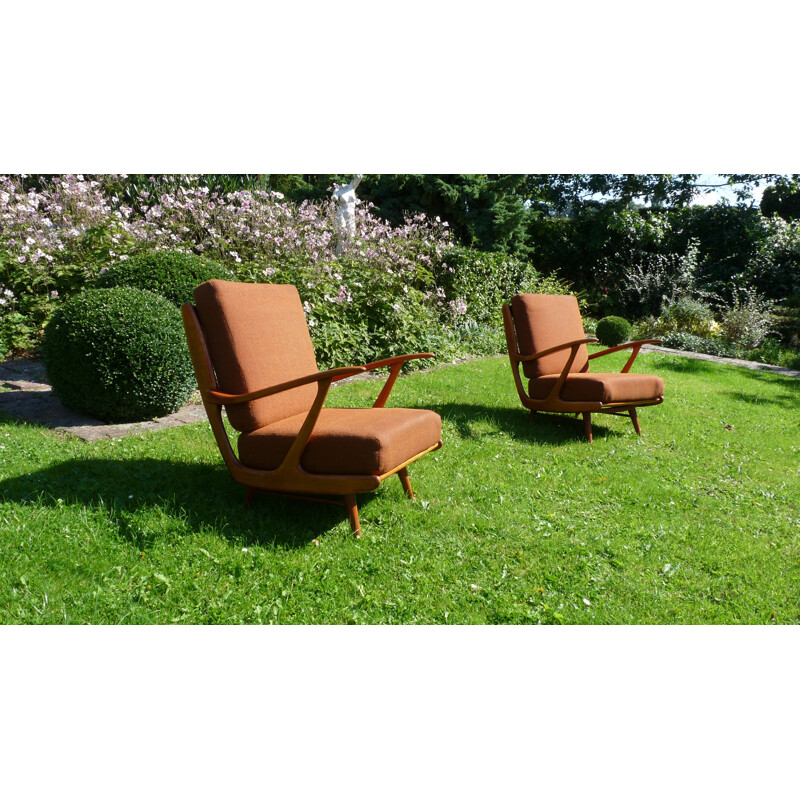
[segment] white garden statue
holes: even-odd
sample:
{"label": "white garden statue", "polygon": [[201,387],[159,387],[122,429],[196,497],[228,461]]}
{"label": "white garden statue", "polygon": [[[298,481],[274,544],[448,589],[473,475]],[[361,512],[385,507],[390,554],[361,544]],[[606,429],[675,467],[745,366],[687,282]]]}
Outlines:
{"label": "white garden statue", "polygon": [[362,175],[358,173],[349,184],[335,188],[332,192],[332,198],[336,205],[335,227],[337,235],[337,255],[341,254],[342,242],[354,235],[356,230],[355,221],[355,208],[357,201],[355,190],[361,181]]}

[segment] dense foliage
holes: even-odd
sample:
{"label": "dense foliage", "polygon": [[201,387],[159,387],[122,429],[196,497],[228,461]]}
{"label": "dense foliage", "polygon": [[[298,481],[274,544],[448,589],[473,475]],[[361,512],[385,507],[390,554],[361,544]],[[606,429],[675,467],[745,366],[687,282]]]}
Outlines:
{"label": "dense foliage", "polygon": [[663,346],[674,349],[700,353],[722,357],[732,357],[738,354],[737,350],[719,340],[682,332],[672,332],[665,335],[662,339]]}
{"label": "dense foliage", "polygon": [[177,306],[192,301],[194,288],[205,281],[213,279],[231,279],[232,273],[226,268],[208,259],[188,253],[172,251],[149,251],[117,263],[107,269],[102,270],[94,285],[98,288],[109,288],[125,286],[149,290],[164,297]]}
{"label": "dense foliage", "polygon": [[177,410],[190,396],[196,384],[179,312],[168,300],[149,291],[127,287],[108,289],[89,289],[59,306],[45,329],[42,349],[48,374],[56,394],[67,407],[107,422],[133,422],[162,416]]}
{"label": "dense foliage", "polygon": [[[306,306],[321,365],[376,359],[398,351],[432,350],[445,359],[468,353],[496,352],[501,346],[499,311],[501,301],[519,289],[564,292],[566,283],[541,276],[529,262],[455,245],[449,221],[418,212],[393,227],[377,215],[368,201],[357,206],[357,237],[337,244],[330,202],[289,202],[278,192],[253,187],[224,192],[208,186],[207,176],[94,176],[72,175],[38,180],[2,178],[3,226],[0,230],[0,250],[8,266],[0,288],[30,303],[20,316],[31,323],[26,340],[7,338],[6,350],[35,349],[38,330],[61,299],[91,284],[133,283],[166,292],[164,265],[182,257],[162,253],[182,251],[188,264],[192,256],[212,259],[230,271],[235,280],[295,283]],[[188,274],[185,286],[175,296],[185,297],[189,282],[206,279],[200,268]],[[11,330],[10,301],[4,311],[0,331]],[[55,276],[68,269],[69,279],[57,285]]]}
{"label": "dense foliage", "polygon": [[766,216],[773,216],[777,215],[787,221],[800,219],[800,181],[793,180],[773,186],[768,186],[764,191],[760,205],[761,212]]}
{"label": "dense foliage", "polygon": [[[356,238],[337,242],[329,191],[352,177],[337,175],[0,175],[0,349],[4,354],[36,351],[45,322],[61,302],[88,285],[109,283],[149,254],[176,251],[217,262],[237,280],[295,281],[306,304],[323,364],[383,356],[387,349],[433,349],[444,357],[501,350],[499,304],[517,291],[573,291],[592,317],[618,315],[669,331],[740,339],[737,346],[773,335],[786,348],[800,342],[800,221],[766,216],[751,204],[700,206],[686,204],[701,191],[690,175],[367,175],[359,187]],[[731,175],[744,192],[772,175]],[[707,311],[687,322],[679,312],[690,303],[702,303]],[[776,191],[792,194],[798,176],[777,176]],[[763,316],[763,303],[770,303],[770,321],[742,320],[745,315]],[[741,304],[742,291],[758,302]],[[754,338],[741,332],[755,327],[760,333]]]}

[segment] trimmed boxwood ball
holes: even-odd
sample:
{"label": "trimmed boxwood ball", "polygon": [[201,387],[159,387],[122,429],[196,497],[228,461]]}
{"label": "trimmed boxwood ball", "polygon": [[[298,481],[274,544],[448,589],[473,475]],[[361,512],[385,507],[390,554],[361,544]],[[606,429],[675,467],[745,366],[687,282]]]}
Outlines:
{"label": "trimmed boxwood ball", "polygon": [[168,300],[150,291],[128,287],[89,289],[65,302],[55,311],[44,332],[42,351],[47,372],[57,396],[69,408],[107,422],[131,422],[147,420],[174,412],[184,404],[194,390],[196,383],[179,311]]}
{"label": "trimmed boxwood ball", "polygon": [[608,347],[613,347],[629,340],[631,329],[630,323],[623,318],[616,316],[610,316],[602,319],[597,323],[596,330],[596,335],[600,343]]}
{"label": "trimmed boxwood ball", "polygon": [[231,272],[223,266],[213,261],[194,254],[164,250],[143,253],[118,263],[107,269],[97,278],[94,284],[95,288],[111,288],[121,286],[128,286],[152,291],[165,297],[176,306],[192,301],[194,288],[205,281],[213,279],[231,279]]}

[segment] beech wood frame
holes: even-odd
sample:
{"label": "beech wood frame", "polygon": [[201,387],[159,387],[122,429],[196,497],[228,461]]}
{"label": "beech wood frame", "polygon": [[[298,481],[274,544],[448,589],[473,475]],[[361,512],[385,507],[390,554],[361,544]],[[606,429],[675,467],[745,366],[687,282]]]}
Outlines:
{"label": "beech wood frame", "polygon": [[[589,374],[589,361],[615,352],[632,349],[630,356],[620,373],[629,372],[642,346],[646,344],[660,344],[661,340],[652,339],[630,342],[587,355],[589,360],[580,372],[569,373],[581,345],[598,342],[595,336],[564,343],[530,355],[521,355],[519,348],[511,305],[505,303],[502,307],[505,333],[511,367],[521,404],[530,411],[532,417],[538,412],[564,413],[582,415],[585,432],[589,442],[593,442],[591,413],[601,413],[620,416],[629,416],[638,436],[642,434],[635,408],[663,403],[663,396],[646,401],[605,403],[598,401],[569,401],[561,399],[561,390],[571,374]],[[560,376],[545,399],[534,399],[525,390],[520,372],[520,365],[566,349],[572,350]]]}
{"label": "beech wood frame", "polygon": [[[305,472],[300,462],[332,383],[363,372],[389,367],[390,373],[372,408],[384,407],[404,364],[409,360],[434,357],[432,353],[419,353],[388,358],[360,366],[342,367],[319,372],[244,394],[232,395],[220,391],[206,341],[194,305],[186,302],[181,309],[188,344],[202,400],[216,441],[224,461],[233,479],[246,487],[245,508],[249,506],[257,491],[345,506],[351,527],[357,539],[361,532],[355,494],[375,490],[385,478],[397,473],[407,497],[413,500],[414,496],[407,470],[411,463],[442,446],[442,440],[387,472],[379,475],[342,475]],[[317,395],[294,441],[279,466],[271,471],[249,467],[240,462],[231,444],[222,419],[222,406],[249,402],[311,383],[317,383]]]}

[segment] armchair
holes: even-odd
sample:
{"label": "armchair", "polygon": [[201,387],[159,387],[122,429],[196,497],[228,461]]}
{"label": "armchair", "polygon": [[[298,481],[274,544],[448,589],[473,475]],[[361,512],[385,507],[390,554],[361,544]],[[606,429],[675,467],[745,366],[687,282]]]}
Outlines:
{"label": "armchair", "polygon": [[[441,417],[429,410],[384,407],[404,363],[412,359],[433,357],[429,352],[398,356],[363,365],[319,371],[297,288],[290,285],[248,284],[214,280],[199,285],[194,292],[195,303],[182,305],[183,321],[200,392],[216,442],[232,478],[247,487],[245,502],[247,508],[258,491],[345,505],[354,535],[361,536],[356,494],[376,489],[386,477],[397,473],[409,499],[414,496],[406,467],[441,445]],[[389,376],[371,409],[328,408],[324,405],[331,384],[359,373],[389,367]],[[221,418],[223,406],[232,427],[238,432],[236,453]]]}
{"label": "armchair", "polygon": [[[662,378],[653,375],[629,372],[642,346],[660,340],[643,340],[624,344],[589,355],[586,345],[598,339],[585,336],[577,299],[571,296],[519,294],[503,307],[504,326],[512,372],[521,403],[533,416],[538,412],[572,413],[582,415],[587,439],[593,441],[591,413],[629,416],[637,434],[641,435],[636,407],[660,404],[663,400],[664,383]],[[630,348],[632,353],[620,373],[589,372],[590,361]],[[525,377],[529,379],[527,392],[520,374],[520,366]]]}

